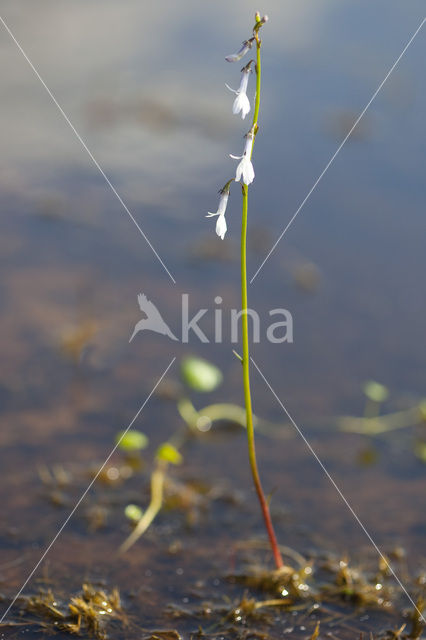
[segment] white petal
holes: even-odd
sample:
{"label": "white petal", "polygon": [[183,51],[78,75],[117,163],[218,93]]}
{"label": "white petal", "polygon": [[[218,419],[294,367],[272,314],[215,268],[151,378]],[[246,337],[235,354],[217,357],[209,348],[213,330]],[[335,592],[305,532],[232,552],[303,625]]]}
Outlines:
{"label": "white petal", "polygon": [[232,92],[238,95],[238,90],[235,90],[230,87],[230,86],[225,83],[226,88]]}
{"label": "white petal", "polygon": [[236,160],[240,160],[244,157],[242,156],[236,156],[232,154],[229,154],[229,157]]}
{"label": "white petal", "polygon": [[220,216],[224,215],[226,211],[229,195],[229,193],[225,192],[221,194],[221,197],[219,203],[218,210],[217,214]]}
{"label": "white petal", "polygon": [[236,174],[235,181],[238,182],[240,181],[243,171],[243,167],[244,159],[242,159],[238,165],[236,169]]}
{"label": "white petal", "polygon": [[252,134],[248,134],[246,140],[244,154],[246,156],[250,159],[251,157],[252,150],[254,139]]}
{"label": "white petal", "polygon": [[250,70],[245,70],[247,71],[243,71],[240,85],[239,90],[240,93],[246,93],[247,91],[248,82],[250,73]]}
{"label": "white petal", "polygon": [[248,158],[244,158],[243,163],[244,161],[244,165],[242,173],[243,173],[243,180],[244,184],[248,185],[252,183],[254,179],[255,175],[254,170],[252,163]]}
{"label": "white petal", "polygon": [[[233,104],[233,109],[232,109],[234,116],[241,112],[243,120],[248,113],[249,113],[250,109],[250,102],[246,94],[246,86],[242,88],[242,82],[238,91],[234,91],[237,95]],[[244,73],[243,76],[248,79],[248,73]],[[247,85],[247,83],[244,84]]]}
{"label": "white petal", "polygon": [[234,101],[232,111],[234,115],[237,115],[241,110],[241,95],[237,95],[237,96]]}
{"label": "white petal", "polygon": [[240,95],[241,101],[240,100],[241,110],[241,116],[243,120],[250,111],[251,105],[250,107],[250,102],[246,94],[242,94]]}
{"label": "white petal", "polygon": [[214,213],[208,212],[209,213],[205,216],[208,217],[214,217],[219,215],[219,212]]}
{"label": "white petal", "polygon": [[223,240],[226,232],[227,231],[227,227],[226,220],[224,215],[220,215],[218,218],[216,225],[216,232],[219,237]]}

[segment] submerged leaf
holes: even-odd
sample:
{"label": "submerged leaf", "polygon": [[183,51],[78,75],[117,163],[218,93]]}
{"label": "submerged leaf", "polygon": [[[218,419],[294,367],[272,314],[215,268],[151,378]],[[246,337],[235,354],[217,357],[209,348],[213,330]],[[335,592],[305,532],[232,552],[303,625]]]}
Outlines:
{"label": "submerged leaf", "polygon": [[223,377],[222,373],[216,366],[201,358],[191,356],[183,359],[181,365],[181,372],[184,382],[191,388],[196,391],[203,392],[209,392],[214,390],[221,384]]}
{"label": "submerged leaf", "polygon": [[388,398],[389,394],[389,390],[383,385],[375,381],[371,380],[365,383],[363,389],[366,396],[371,400],[378,403],[384,402]]}
{"label": "submerged leaf", "polygon": [[124,512],[126,517],[127,518],[131,521],[134,522],[138,522],[142,517],[143,513],[142,509],[138,506],[133,504],[128,504],[125,508]]}
{"label": "submerged leaf", "polygon": [[179,451],[170,443],[166,442],[161,445],[157,451],[157,459],[165,461],[177,465],[183,463],[183,457]]}
{"label": "submerged leaf", "polygon": [[117,434],[116,439],[116,443],[118,444],[119,448],[125,451],[133,451],[145,449],[148,445],[149,440],[147,436],[143,433],[137,430],[133,430],[129,429],[128,431],[122,431]]}

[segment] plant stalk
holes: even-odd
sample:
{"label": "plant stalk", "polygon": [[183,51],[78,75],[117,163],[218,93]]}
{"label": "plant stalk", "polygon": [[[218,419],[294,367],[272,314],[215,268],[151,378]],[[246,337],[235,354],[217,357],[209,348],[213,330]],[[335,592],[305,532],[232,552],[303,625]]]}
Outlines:
{"label": "plant stalk", "polygon": [[243,185],[242,227],[241,232],[241,288],[242,310],[243,365],[243,375],[244,393],[246,413],[246,423],[249,457],[250,466],[255,487],[269,539],[276,567],[278,569],[283,566],[283,561],[279,549],[270,514],[269,508],[264,494],[259,475],[256,456],[253,419],[251,395],[249,366],[250,362],[248,331],[247,298],[246,242],[247,230],[248,192],[247,186]]}
{"label": "plant stalk", "polygon": [[[255,487],[269,539],[276,567],[280,569],[284,565],[277,541],[270,514],[269,507],[264,494],[259,475],[256,456],[254,431],[249,369],[250,361],[248,330],[248,317],[247,313],[248,307],[247,282],[247,228],[248,206],[248,186],[243,183],[242,188],[243,199],[242,206],[241,249],[241,285],[242,319],[243,357],[242,361],[247,435],[250,466]],[[257,72],[255,106],[252,127],[255,136],[258,129],[258,120],[260,104],[261,70],[260,48],[261,42],[256,32],[256,45],[257,51],[256,74]]]}

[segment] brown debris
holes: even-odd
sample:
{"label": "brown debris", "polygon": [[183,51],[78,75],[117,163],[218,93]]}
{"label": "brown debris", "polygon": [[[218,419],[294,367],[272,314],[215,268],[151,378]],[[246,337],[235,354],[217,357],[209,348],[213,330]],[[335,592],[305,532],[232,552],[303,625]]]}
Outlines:
{"label": "brown debris", "polygon": [[[122,609],[118,590],[114,589],[110,592],[98,589],[88,584],[83,584],[81,592],[70,598],[68,602],[64,602],[55,597],[52,590],[42,591],[39,594],[20,598],[20,613],[23,618],[23,624],[40,626],[50,632],[62,631],[75,635],[85,635],[101,640],[108,638],[106,630],[109,621],[113,619],[126,623],[126,617]],[[8,622],[6,626],[15,626],[22,623],[13,620]]]}

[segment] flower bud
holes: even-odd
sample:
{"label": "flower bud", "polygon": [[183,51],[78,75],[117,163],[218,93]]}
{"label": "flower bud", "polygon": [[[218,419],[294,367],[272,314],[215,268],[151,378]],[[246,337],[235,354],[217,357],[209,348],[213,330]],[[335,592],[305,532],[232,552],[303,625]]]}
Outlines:
{"label": "flower bud", "polygon": [[236,53],[226,56],[225,59],[228,62],[234,62],[238,61],[251,49],[253,42],[253,38],[250,39],[243,42],[241,47]]}

